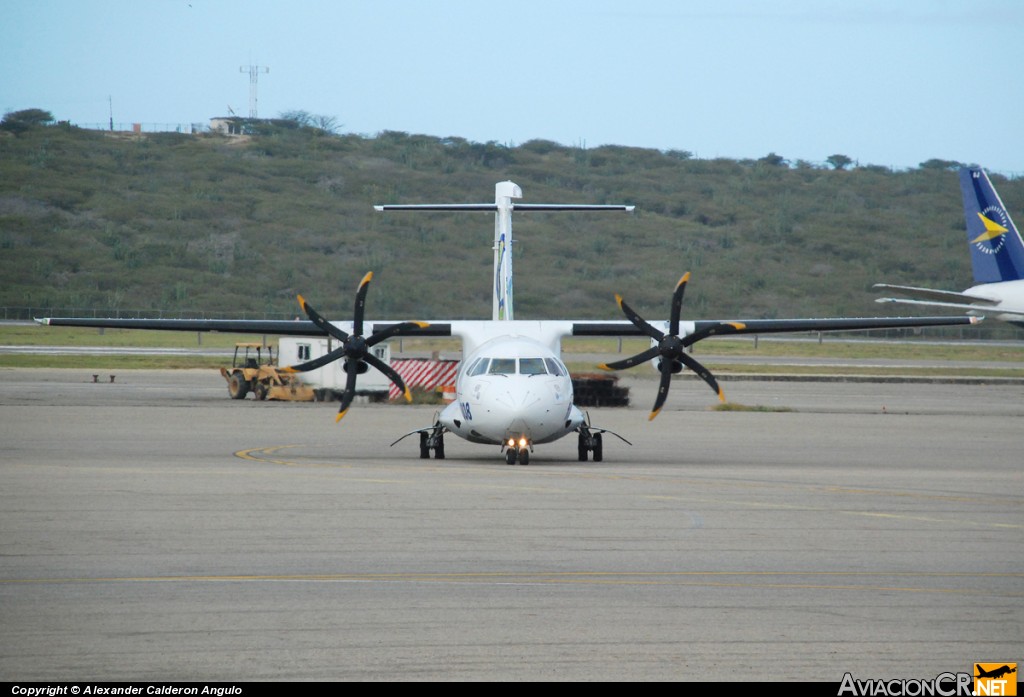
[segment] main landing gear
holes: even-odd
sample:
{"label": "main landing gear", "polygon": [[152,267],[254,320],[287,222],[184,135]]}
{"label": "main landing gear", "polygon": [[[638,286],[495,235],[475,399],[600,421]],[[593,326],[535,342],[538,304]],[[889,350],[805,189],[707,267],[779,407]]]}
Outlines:
{"label": "main landing gear", "polygon": [[429,459],[431,450],[433,450],[435,459],[445,459],[444,436],[445,428],[435,416],[435,421],[433,426],[415,430],[407,433],[391,443],[392,447],[407,437],[415,434],[419,434],[419,450],[421,459]]}
{"label": "main landing gear", "polygon": [[578,460],[584,462],[588,460],[588,453],[593,452],[593,462],[601,462],[603,459],[603,442],[602,433],[598,432],[593,432],[587,427],[581,427],[579,431],[578,442]]}
{"label": "main landing gear", "polygon": [[578,436],[578,460],[584,462],[588,460],[588,453],[592,453],[592,461],[597,462],[603,461],[603,434],[608,433],[618,438],[629,446],[633,444],[618,434],[607,429],[595,428],[590,425],[589,412],[586,417],[586,422],[577,428]]}
{"label": "main landing gear", "polygon": [[420,459],[429,459],[431,450],[434,450],[434,459],[445,459],[445,454],[443,434],[443,429],[436,427],[430,431],[419,431]]}

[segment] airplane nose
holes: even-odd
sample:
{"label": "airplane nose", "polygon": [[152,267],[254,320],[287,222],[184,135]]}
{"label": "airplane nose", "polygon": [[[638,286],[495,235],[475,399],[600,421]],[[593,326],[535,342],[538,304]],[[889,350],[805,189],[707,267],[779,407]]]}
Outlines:
{"label": "airplane nose", "polygon": [[518,436],[525,435],[529,437],[537,426],[538,416],[544,417],[538,414],[535,408],[540,401],[540,397],[533,389],[524,389],[511,386],[495,398],[496,408],[493,414],[505,423],[506,435]]}

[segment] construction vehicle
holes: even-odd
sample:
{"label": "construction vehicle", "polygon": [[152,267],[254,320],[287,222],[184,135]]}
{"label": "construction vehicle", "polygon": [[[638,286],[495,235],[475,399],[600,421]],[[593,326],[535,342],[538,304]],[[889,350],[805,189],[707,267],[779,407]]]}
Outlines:
{"label": "construction vehicle", "polygon": [[[265,347],[259,343],[236,343],[231,369],[220,367],[220,372],[227,382],[229,396],[233,399],[244,399],[251,390],[256,400],[314,401],[314,389],[303,383],[297,375],[281,372],[275,364],[272,346]],[[267,362],[263,362],[263,350],[267,353]]]}

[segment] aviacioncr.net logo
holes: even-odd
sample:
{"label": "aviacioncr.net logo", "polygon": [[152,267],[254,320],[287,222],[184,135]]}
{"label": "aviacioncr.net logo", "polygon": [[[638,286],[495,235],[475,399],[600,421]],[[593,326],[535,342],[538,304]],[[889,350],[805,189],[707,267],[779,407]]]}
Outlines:
{"label": "aviacioncr.net logo", "polygon": [[868,679],[862,680],[854,678],[848,671],[843,677],[837,697],[972,697],[973,693],[972,687],[973,677],[970,673],[957,673],[947,672],[941,673],[933,679],[910,679],[906,678],[888,679]]}

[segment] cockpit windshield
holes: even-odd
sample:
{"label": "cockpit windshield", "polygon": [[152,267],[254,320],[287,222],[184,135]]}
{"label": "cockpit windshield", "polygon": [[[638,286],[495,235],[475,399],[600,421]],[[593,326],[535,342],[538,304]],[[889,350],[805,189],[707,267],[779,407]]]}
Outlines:
{"label": "cockpit windshield", "polygon": [[519,374],[528,376],[549,374],[557,376],[564,376],[568,374],[563,364],[555,358],[496,358],[480,357],[468,369],[466,374],[471,377],[487,374],[492,375],[512,375]]}
{"label": "cockpit windshield", "polygon": [[488,374],[504,374],[506,375],[515,374],[516,370],[516,359],[512,358],[492,358]]}
{"label": "cockpit windshield", "polygon": [[542,375],[547,373],[544,362],[542,358],[519,358],[519,373],[525,375]]}

